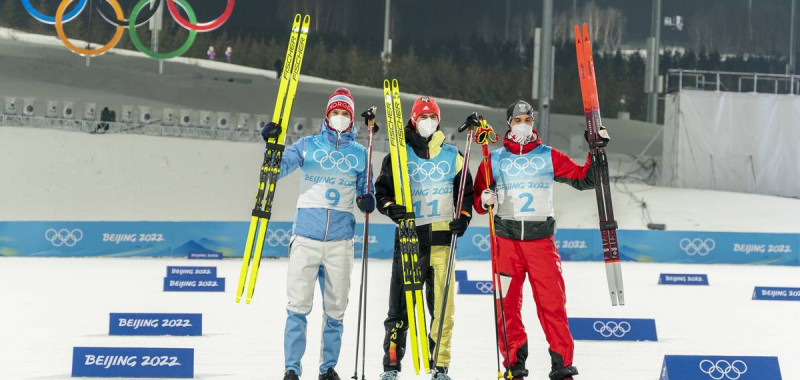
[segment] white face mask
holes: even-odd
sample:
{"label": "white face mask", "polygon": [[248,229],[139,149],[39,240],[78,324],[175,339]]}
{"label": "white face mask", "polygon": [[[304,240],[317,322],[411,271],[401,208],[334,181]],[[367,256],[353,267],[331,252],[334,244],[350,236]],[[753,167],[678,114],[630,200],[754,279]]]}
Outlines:
{"label": "white face mask", "polygon": [[351,120],[350,118],[342,115],[337,115],[329,118],[329,126],[338,132],[342,132],[348,129],[349,125],[350,127]]}
{"label": "white face mask", "polygon": [[525,142],[530,139],[533,134],[533,125],[525,123],[521,123],[511,126],[512,141],[513,140],[516,142],[521,144]]}
{"label": "white face mask", "polygon": [[417,130],[420,135],[425,138],[429,137],[436,132],[438,125],[438,121],[431,119],[425,119],[417,122]]}

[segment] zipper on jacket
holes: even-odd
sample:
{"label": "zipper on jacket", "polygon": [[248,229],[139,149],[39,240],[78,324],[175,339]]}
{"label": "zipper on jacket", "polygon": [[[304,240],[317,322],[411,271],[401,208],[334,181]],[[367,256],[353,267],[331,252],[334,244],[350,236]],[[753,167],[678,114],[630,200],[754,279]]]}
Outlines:
{"label": "zipper on jacket", "polygon": [[330,209],[328,209],[327,212],[327,216],[325,234],[323,240],[323,241],[327,241],[328,234],[329,230],[330,222]]}
{"label": "zipper on jacket", "polygon": [[524,232],[524,225],[525,221],[523,221],[525,220],[521,221],[521,240],[525,240],[524,237],[525,237]]}

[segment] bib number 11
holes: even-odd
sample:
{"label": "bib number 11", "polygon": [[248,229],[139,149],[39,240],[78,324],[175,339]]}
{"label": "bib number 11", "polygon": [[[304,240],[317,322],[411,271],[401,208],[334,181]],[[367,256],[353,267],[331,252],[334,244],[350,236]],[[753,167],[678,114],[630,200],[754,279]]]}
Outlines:
{"label": "bib number 11", "polygon": [[438,200],[433,200],[426,203],[431,212],[426,215],[422,212],[422,201],[413,202],[413,206],[416,216],[421,218],[432,217],[436,217],[440,216],[438,208]]}

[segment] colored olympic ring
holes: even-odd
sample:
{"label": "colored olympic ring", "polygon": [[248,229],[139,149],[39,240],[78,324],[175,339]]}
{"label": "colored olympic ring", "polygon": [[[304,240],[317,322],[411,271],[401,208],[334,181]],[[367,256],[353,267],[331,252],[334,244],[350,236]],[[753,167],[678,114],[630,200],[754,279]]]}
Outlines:
{"label": "colored olympic ring", "polygon": [[[56,17],[52,16],[45,15],[36,10],[29,0],[22,0],[22,4],[25,9],[32,17],[41,22],[47,24],[53,25],[56,21]],[[76,7],[68,13],[63,16],[63,23],[66,23],[72,20],[80,14],[87,5],[87,0],[80,0]]]}
{"label": "colored olympic ring", "polygon": [[175,2],[180,0],[166,0],[170,14],[177,23],[188,30],[199,32],[208,32],[216,29],[226,22],[232,13],[234,6],[234,0],[227,0],[227,4],[225,9],[220,17],[212,21],[203,23],[197,23],[197,21],[190,16],[190,20],[188,21],[180,14],[175,6]]}
{"label": "colored olympic ring", "polygon": [[[128,29],[130,23],[128,19],[117,19],[113,17],[108,15],[108,10],[101,7],[106,2],[101,2],[96,6],[96,10],[105,21],[114,26],[121,26]],[[136,27],[140,26],[150,21],[154,17],[158,10],[161,5],[162,0],[153,0],[151,7],[144,12],[139,15],[143,20],[143,21],[136,23]]]}
{"label": "colored olympic ring", "polygon": [[[129,20],[130,39],[133,44],[138,50],[155,59],[170,59],[181,55],[187,51],[195,41],[197,31],[189,30],[188,38],[182,46],[170,53],[158,53],[151,50],[142,44],[135,30],[137,17],[144,6],[152,1],[159,1],[157,0],[140,0],[135,6],[132,11]],[[196,16],[193,10],[186,0],[174,0],[169,3],[176,1],[187,14],[192,22],[196,22]]]}
{"label": "colored olympic ring", "polygon": [[[70,42],[64,31],[63,25],[81,14],[87,5],[88,0],[78,0],[78,4],[69,13],[65,10],[76,0],[61,0],[54,16],[47,16],[37,11],[29,0],[22,0],[22,4],[31,16],[38,21],[54,25],[59,39],[70,51],[85,57],[93,57],[106,53],[117,45],[120,40],[125,29],[129,29],[132,43],[138,50],[155,59],[170,59],[184,54],[195,41],[196,33],[212,31],[218,28],[226,22],[232,13],[235,1],[227,0],[226,8],[220,17],[210,22],[198,23],[195,13],[186,0],[166,0],[170,13],[175,21],[183,27],[189,30],[189,35],[185,43],[171,53],[156,53],[142,44],[135,32],[135,28],[148,22],[154,17],[159,8],[165,2],[161,0],[140,0],[131,12],[130,18],[126,19],[118,0],[103,0],[95,8],[102,18],[117,28],[108,43],[96,49],[81,48]],[[176,6],[176,2],[188,16],[188,20],[181,15]],[[107,7],[101,4],[107,2],[113,11],[112,16]],[[148,3],[152,5],[143,10]]]}
{"label": "colored olympic ring", "polygon": [[[87,49],[81,48],[71,43],[68,39],[63,29],[64,15],[67,6],[75,0],[62,0],[56,11],[55,18],[55,28],[59,38],[68,49],[82,56],[91,57],[103,54],[115,46],[121,38],[124,31],[124,27],[117,26],[114,34],[109,42],[105,45],[97,49]],[[117,0],[104,0],[112,6],[118,19],[124,19],[122,8]]]}

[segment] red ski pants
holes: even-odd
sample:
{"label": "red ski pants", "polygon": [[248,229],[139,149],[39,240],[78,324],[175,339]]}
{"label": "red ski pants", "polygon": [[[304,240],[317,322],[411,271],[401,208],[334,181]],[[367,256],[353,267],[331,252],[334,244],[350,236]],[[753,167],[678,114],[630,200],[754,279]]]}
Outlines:
{"label": "red ski pants", "polygon": [[[553,237],[526,241],[515,240],[497,236],[497,260],[500,283],[503,290],[503,309],[501,307],[498,292],[497,307],[498,346],[504,358],[504,367],[509,368],[514,367],[519,360],[522,368],[527,355],[525,348],[519,352],[517,351],[527,343],[527,337],[521,316],[522,298],[522,289],[527,274],[531,285],[538,316],[551,350],[563,357],[564,366],[572,365],[574,345],[569,328],[565,306],[566,302],[565,287],[561,272],[561,261]],[[505,342],[503,332],[503,321],[500,314],[504,308],[508,345],[508,357],[506,357]]]}

